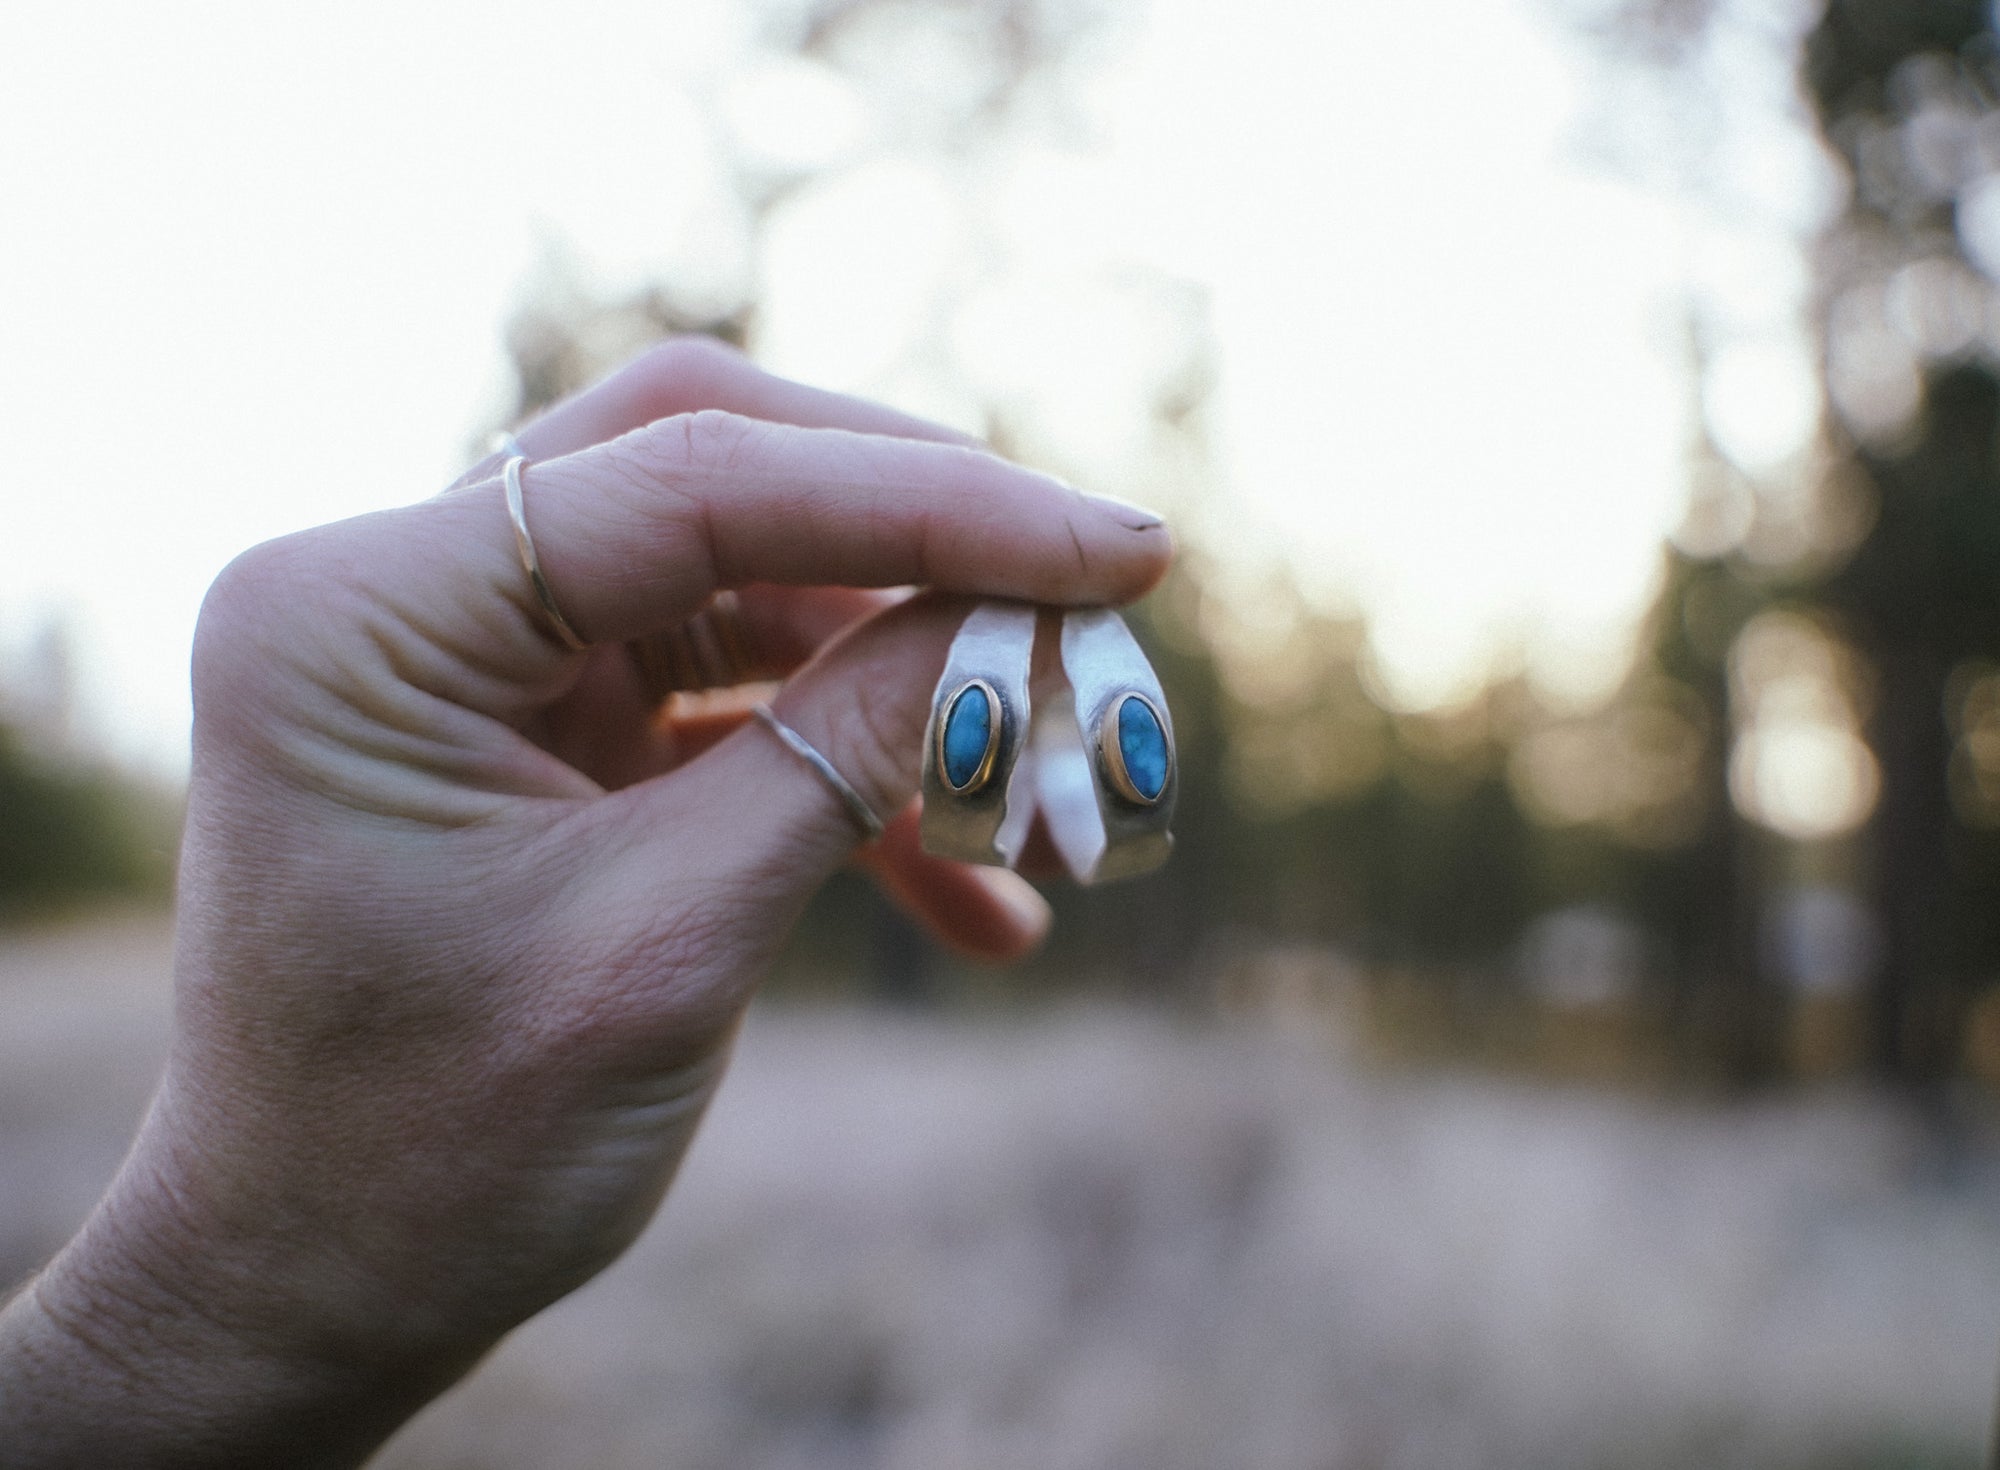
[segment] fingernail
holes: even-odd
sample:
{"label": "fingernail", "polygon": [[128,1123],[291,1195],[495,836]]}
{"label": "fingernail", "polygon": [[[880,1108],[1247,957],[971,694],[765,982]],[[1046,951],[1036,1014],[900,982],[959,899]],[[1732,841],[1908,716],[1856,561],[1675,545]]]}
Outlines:
{"label": "fingernail", "polygon": [[1163,519],[1149,509],[1115,497],[1087,493],[1082,498],[1125,528],[1136,531],[1150,530],[1164,525]]}

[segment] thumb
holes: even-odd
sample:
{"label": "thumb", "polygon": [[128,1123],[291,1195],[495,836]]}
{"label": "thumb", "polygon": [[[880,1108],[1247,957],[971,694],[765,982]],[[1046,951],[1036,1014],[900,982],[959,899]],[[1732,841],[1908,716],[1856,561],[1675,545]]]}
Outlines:
{"label": "thumb", "polygon": [[[853,854],[866,835],[830,784],[772,730],[754,720],[674,772],[610,794],[593,805],[605,827],[592,835],[591,908],[601,914],[620,910],[643,923],[691,929],[712,942],[718,956],[741,957],[753,971],[776,950],[812,893]],[[864,619],[824,648],[788,680],[771,704],[778,718],[818,751],[885,823],[907,806],[916,793],[931,696],[953,638],[971,605],[963,598],[924,593]],[[703,911],[692,918],[682,911],[691,904]]]}
{"label": "thumb", "polygon": [[[971,605],[965,598],[926,593],[860,622],[824,649],[778,691],[770,706],[778,719],[825,759],[886,827],[918,793],[923,742],[939,672]],[[869,837],[832,784],[771,728],[752,723],[717,750],[716,771],[679,773],[703,781],[708,793],[726,800],[748,864],[797,866],[800,879],[815,888]]]}

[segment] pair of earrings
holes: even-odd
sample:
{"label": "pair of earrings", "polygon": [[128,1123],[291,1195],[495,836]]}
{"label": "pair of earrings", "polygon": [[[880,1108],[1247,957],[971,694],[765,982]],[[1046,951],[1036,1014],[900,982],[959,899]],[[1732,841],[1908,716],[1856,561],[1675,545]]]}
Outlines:
{"label": "pair of earrings", "polygon": [[1037,813],[1072,876],[1085,884],[1141,874],[1164,863],[1172,844],[1169,826],[1178,782],[1171,721],[1158,679],[1121,617],[1107,608],[1057,610],[991,601],[972,610],[955,638],[934,696],[923,756],[922,846],[934,855],[1009,868],[1018,860]]}

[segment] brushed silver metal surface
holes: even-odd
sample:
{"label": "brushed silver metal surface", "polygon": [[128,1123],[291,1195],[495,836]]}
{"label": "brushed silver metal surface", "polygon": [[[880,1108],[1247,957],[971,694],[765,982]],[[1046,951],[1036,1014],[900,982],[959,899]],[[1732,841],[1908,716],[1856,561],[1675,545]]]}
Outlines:
{"label": "brushed silver metal surface", "polygon": [[[1031,724],[1030,677],[1038,613],[1034,605],[994,601],[975,606],[953,641],[933,699],[923,752],[921,844],[931,854],[984,865],[1011,866],[1017,860],[1033,816],[1034,802],[1025,783],[1017,796],[1017,769]],[[940,724],[951,696],[973,679],[986,682],[997,698],[998,745],[989,775],[974,792],[955,793],[949,789],[939,762]]]}
{"label": "brushed silver metal surface", "polygon": [[[1155,673],[1121,616],[1111,609],[1074,609],[1063,615],[1060,664],[1068,686],[1069,708],[1059,722],[1054,710],[1043,710],[1043,723],[1064,729],[1059,746],[1052,736],[1047,757],[1037,745],[1038,775],[1044,794],[1042,808],[1056,845],[1079,884],[1110,881],[1149,872],[1164,863],[1173,845],[1169,828],[1178,788],[1177,753],[1165,696]],[[1143,695],[1160,718],[1168,752],[1165,784],[1151,803],[1135,802],[1120,794],[1102,742],[1108,710],[1127,692]],[[1084,770],[1080,781],[1072,769],[1079,764]],[[1057,762],[1073,767],[1066,774]]]}

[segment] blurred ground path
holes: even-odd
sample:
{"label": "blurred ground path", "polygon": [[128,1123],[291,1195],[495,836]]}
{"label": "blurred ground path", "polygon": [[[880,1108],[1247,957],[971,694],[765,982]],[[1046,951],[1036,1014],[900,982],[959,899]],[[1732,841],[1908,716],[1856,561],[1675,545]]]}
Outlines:
{"label": "blurred ground path", "polygon": [[[383,1454],[386,1470],[880,1466],[929,1470],[1330,1470],[1334,1467],[1974,1466],[2000,1361],[2000,1147],[1985,1133],[1945,1172],[1915,1124],[1880,1100],[1847,1093],[1729,1108],[1655,1103],[1485,1079],[1370,1075],[1337,1064],[1324,1047],[1266,1031],[1181,1028],[1133,1011],[1094,1009],[996,1025],[766,1006],[747,1029],[738,1064],[662,1218],[624,1263],[526,1328]],[[0,1250],[16,1275],[62,1239],[116,1163],[164,1049],[168,939],[163,919],[141,916],[0,941]]]}
{"label": "blurred ground path", "polygon": [[170,923],[164,912],[140,911],[18,932],[0,931],[0,1279],[10,1284],[48,1257],[78,1225],[118,1165],[140,1118],[165,1056],[170,1014]]}

